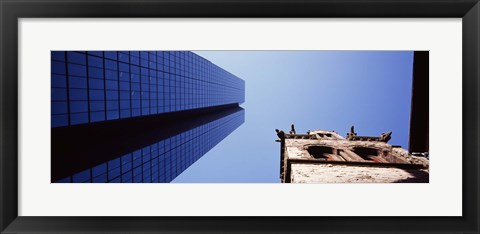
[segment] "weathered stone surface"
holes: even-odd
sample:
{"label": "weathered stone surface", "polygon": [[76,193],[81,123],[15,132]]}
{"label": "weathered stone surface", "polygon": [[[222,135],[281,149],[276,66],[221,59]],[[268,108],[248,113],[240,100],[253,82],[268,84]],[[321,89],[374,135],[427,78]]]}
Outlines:
{"label": "weathered stone surface", "polygon": [[[286,136],[283,154],[282,170],[281,174],[283,182],[302,183],[355,183],[359,182],[372,183],[411,182],[428,182],[428,174],[429,160],[426,158],[413,156],[409,154],[407,150],[390,145],[384,141],[377,140],[373,137],[361,137],[365,140],[348,140],[333,131],[317,130],[308,132],[309,136],[304,134],[300,135],[290,134]],[[407,165],[413,164],[422,169],[402,169],[391,166],[387,167],[375,165],[376,164],[387,164],[394,165],[398,164]],[[320,163],[316,163],[316,161],[326,162],[330,161],[335,162],[342,162],[341,166],[336,163],[330,164]],[[292,160],[305,160],[309,162],[302,162],[301,164],[291,163]],[[366,164],[358,167],[358,163]]]}
{"label": "weathered stone surface", "polygon": [[346,165],[318,164],[294,164],[291,165],[292,174],[291,177],[291,183],[389,183],[428,182],[428,172],[421,170],[408,170],[396,168],[380,167],[369,167]]}

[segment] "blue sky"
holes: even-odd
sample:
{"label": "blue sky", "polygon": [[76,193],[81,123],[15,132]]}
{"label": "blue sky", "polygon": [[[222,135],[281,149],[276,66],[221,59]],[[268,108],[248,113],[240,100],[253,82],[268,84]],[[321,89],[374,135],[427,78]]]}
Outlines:
{"label": "blue sky", "polygon": [[246,84],[245,90],[246,100],[241,106],[245,109],[245,123],[176,178],[173,182],[236,183],[279,183],[280,147],[276,141],[275,128],[289,130],[291,123],[295,124],[297,133],[304,133],[309,130],[321,129],[326,130],[334,130],[345,136],[353,124],[358,134],[376,136],[388,131],[393,131],[392,138],[389,143],[408,148],[408,136],[412,79],[413,51],[194,51],[194,52],[244,80]]}

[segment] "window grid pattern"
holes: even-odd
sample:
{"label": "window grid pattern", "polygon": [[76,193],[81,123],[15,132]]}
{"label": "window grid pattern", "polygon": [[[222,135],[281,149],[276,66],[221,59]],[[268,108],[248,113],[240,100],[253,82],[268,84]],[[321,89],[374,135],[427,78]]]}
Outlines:
{"label": "window grid pattern", "polygon": [[240,111],[192,129],[156,143],[83,171],[55,182],[57,183],[166,183],[170,182],[191,165],[226,137],[244,122],[244,110]]}
{"label": "window grid pattern", "polygon": [[243,103],[245,85],[244,81],[205,59],[189,51],[51,51],[51,58],[51,119],[52,127],[58,127],[112,120],[172,112],[236,103]]}

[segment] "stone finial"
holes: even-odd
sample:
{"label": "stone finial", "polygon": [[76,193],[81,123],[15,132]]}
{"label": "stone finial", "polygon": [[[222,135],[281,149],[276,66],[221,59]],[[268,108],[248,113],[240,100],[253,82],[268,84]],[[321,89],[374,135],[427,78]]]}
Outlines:
{"label": "stone finial", "polygon": [[391,138],[392,133],[393,132],[389,131],[385,133],[382,133],[380,137],[380,141],[387,143]]}
{"label": "stone finial", "polygon": [[349,133],[347,133],[347,139],[349,139],[349,140],[353,138],[353,137],[357,135],[357,133],[355,133],[354,126],[352,125]]}
{"label": "stone finial", "polygon": [[290,134],[296,134],[296,132],[294,124],[291,125],[291,129],[289,133]]}
{"label": "stone finial", "polygon": [[277,129],[274,130],[277,132],[277,135],[280,140],[284,140],[285,139],[285,135],[284,131]]}

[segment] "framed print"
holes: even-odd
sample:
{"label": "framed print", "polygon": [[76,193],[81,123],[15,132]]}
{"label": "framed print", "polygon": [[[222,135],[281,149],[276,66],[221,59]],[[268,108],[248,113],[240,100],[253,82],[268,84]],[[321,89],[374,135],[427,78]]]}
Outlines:
{"label": "framed print", "polygon": [[34,1],[2,1],[1,98],[1,233],[52,232],[154,232],[276,232],[429,232],[478,233],[478,105],[479,1],[311,1],[305,2],[283,1],[251,2],[221,1],[43,1]]}

